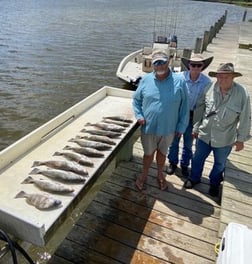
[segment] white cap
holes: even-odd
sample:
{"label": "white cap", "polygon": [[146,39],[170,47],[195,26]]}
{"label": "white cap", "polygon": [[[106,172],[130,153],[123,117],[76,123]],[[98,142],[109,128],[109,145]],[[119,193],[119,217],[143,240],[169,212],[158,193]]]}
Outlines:
{"label": "white cap", "polygon": [[152,64],[156,62],[156,61],[160,61],[160,60],[165,62],[169,61],[169,58],[165,50],[154,50],[152,54]]}

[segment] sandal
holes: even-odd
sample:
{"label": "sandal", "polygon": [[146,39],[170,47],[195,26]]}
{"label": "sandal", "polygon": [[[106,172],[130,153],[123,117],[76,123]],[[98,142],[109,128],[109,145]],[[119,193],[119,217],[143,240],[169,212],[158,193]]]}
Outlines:
{"label": "sandal", "polygon": [[168,184],[166,180],[164,179],[158,179],[159,186],[160,190],[165,191],[167,188],[168,190]]}
{"label": "sandal", "polygon": [[145,183],[145,179],[144,181],[141,177],[138,177],[135,183],[136,186],[139,191],[141,191],[145,189],[146,189]]}

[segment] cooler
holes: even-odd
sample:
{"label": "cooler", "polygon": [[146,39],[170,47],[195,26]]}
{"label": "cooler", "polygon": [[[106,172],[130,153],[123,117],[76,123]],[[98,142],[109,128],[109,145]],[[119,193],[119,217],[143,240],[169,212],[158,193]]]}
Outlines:
{"label": "cooler", "polygon": [[222,238],[221,243],[219,249],[219,254],[217,260],[217,264],[252,264],[252,229],[250,229],[245,225],[234,223],[229,223],[224,232]]}

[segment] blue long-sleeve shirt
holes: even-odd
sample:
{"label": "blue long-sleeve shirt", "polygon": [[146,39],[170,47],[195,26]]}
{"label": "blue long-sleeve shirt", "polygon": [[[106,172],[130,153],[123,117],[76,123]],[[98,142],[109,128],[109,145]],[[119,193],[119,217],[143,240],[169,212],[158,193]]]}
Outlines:
{"label": "blue long-sleeve shirt", "polygon": [[184,71],[180,73],[177,74],[181,74],[185,79],[188,91],[189,96],[190,110],[192,111],[194,110],[198,99],[209,85],[211,83],[211,79],[207,76],[202,73],[200,73],[198,78],[196,81],[192,81],[190,77],[190,71]]}
{"label": "blue long-sleeve shirt", "polygon": [[184,79],[180,76],[171,72],[167,78],[161,81],[157,79],[154,72],[147,74],[141,79],[138,87],[133,96],[133,107],[136,119],[145,119],[145,123],[141,128],[143,133],[147,134],[151,134],[159,136],[167,136],[175,132],[184,133],[189,121],[189,100],[186,85]]}

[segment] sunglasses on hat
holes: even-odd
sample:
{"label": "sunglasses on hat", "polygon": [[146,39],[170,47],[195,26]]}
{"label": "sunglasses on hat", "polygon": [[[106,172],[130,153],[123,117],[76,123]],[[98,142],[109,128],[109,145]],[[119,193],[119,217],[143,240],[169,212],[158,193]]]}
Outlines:
{"label": "sunglasses on hat", "polygon": [[160,60],[156,61],[152,64],[155,66],[164,65],[167,63],[167,59],[166,61]]}

